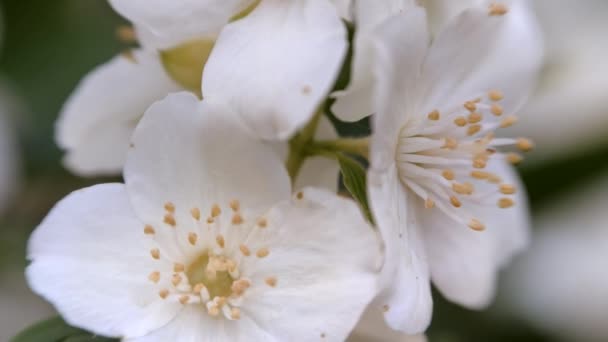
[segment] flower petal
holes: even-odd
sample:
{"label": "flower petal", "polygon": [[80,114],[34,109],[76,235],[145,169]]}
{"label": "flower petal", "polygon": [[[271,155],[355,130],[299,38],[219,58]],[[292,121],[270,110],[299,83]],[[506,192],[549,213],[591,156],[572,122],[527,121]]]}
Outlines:
{"label": "flower petal", "polygon": [[376,103],[374,105],[377,111],[372,122],[372,127],[375,132],[381,132],[381,134],[374,134],[371,143],[371,167],[376,170],[387,170],[394,162],[394,156],[400,130],[415,107],[416,96],[414,93],[417,86],[417,76],[424,58],[429,41],[429,37],[426,27],[426,17],[423,9],[416,7],[402,14],[392,17],[376,30],[374,37],[375,48],[377,59],[374,65],[374,73],[377,83]]}
{"label": "flower petal", "polygon": [[[350,122],[357,121],[375,112],[373,102],[373,95],[374,79],[372,71],[374,67],[374,38],[373,31],[388,18],[403,11],[407,11],[414,6],[414,2],[407,0],[390,0],[388,1],[356,1],[354,8],[357,30],[355,35],[353,63],[351,74],[351,80],[347,88],[342,91],[335,92],[336,101],[332,107],[332,112],[341,120]],[[410,18],[405,16],[403,25],[416,25],[409,22]]]}
{"label": "flower petal", "polygon": [[[322,189],[306,188],[297,194],[294,199],[277,204],[268,214],[268,232],[251,237],[251,243],[264,242],[270,253],[263,261],[247,259],[243,261],[244,275],[252,280],[251,290],[257,295],[250,295],[243,303],[242,309],[253,317],[259,325],[278,341],[314,341],[324,338],[333,341],[341,341],[346,338],[377,291],[376,272],[379,256],[379,243],[371,226],[366,222],[355,202]],[[268,277],[275,277],[276,283],[273,287],[264,283]]]}
{"label": "flower petal", "polygon": [[289,197],[291,192],[289,178],[280,159],[270,146],[250,136],[237,117],[228,107],[205,100],[201,102],[191,93],[177,93],[157,102],[146,111],[132,138],[133,147],[129,152],[124,174],[127,188],[135,210],[140,218],[148,222],[162,222],[166,204],[170,202],[174,207],[174,217],[177,225],[195,223],[190,211],[197,207],[205,219],[214,204],[226,206],[235,199],[247,204],[250,210],[266,210],[275,203]]}
{"label": "flower petal", "polygon": [[[494,297],[498,271],[517,253],[521,251],[528,243],[529,228],[526,199],[520,182],[511,166],[501,161],[492,161],[488,166],[487,170],[501,175],[505,183],[515,185],[518,192],[514,197],[516,205],[508,209],[484,206],[467,207],[466,202],[462,209],[467,211],[486,225],[486,230],[481,232],[472,230],[464,224],[459,224],[438,211],[425,209],[420,205],[422,228],[426,244],[433,282],[446,298],[467,307],[477,309],[486,307]],[[495,203],[501,196],[497,194],[488,198],[489,202]]]}
{"label": "flower petal", "polygon": [[115,10],[137,26],[139,34],[145,36],[146,47],[166,49],[195,38],[215,36],[230,19],[251,4],[254,0],[187,0],[175,1],[153,0],[110,0],[110,3]]}
{"label": "flower petal", "polygon": [[409,335],[393,330],[386,325],[381,308],[381,305],[375,305],[372,303],[362,316],[360,321],[347,340],[347,342],[365,342],[369,341],[386,342],[426,342],[427,340],[423,334],[417,335]]}
{"label": "flower petal", "polygon": [[225,99],[235,106],[237,112],[255,132],[265,139],[286,139],[310,119],[333,85],[346,51],[346,31],[333,5],[327,0],[310,1],[298,0],[291,1],[267,0],[261,3],[250,15],[227,26],[220,35],[205,68],[202,90],[205,99]]}
{"label": "flower petal", "polygon": [[238,320],[232,321],[215,319],[210,317],[208,313],[202,308],[197,306],[187,306],[175,319],[165,326],[145,336],[137,338],[124,340],[127,342],[164,342],[168,341],[191,342],[241,341],[280,341],[265,333],[254,321],[247,317],[242,317]]}
{"label": "flower petal", "polygon": [[117,56],[109,62],[99,67],[83,79],[64,106],[56,125],[56,139],[59,146],[66,151],[64,162],[71,171],[81,175],[118,174],[123,167],[131,134],[139,119],[150,104],[172,92],[181,89],[166,74],[156,54],[142,51],[135,51],[133,57],[135,61],[122,55]]}
{"label": "flower petal", "polygon": [[430,323],[432,312],[432,301],[427,261],[419,225],[414,211],[414,207],[408,200],[409,193],[401,186],[395,167],[383,172],[379,172],[371,169],[368,173],[368,193],[371,207],[375,221],[380,231],[385,247],[385,257],[381,281],[384,289],[378,300],[385,310],[385,319],[391,328],[411,334],[423,332]]}
{"label": "flower petal", "polygon": [[137,219],[132,211],[124,186],[120,184],[102,184],[74,192],[58,203],[47,217],[31,236],[28,247],[28,258],[31,262],[26,271],[28,282],[33,291],[49,300],[70,324],[107,336],[139,336],[164,325],[174,317],[181,306],[163,302],[148,279],[147,272],[160,267],[170,267],[152,259],[148,253],[148,242],[143,235],[143,224]]}

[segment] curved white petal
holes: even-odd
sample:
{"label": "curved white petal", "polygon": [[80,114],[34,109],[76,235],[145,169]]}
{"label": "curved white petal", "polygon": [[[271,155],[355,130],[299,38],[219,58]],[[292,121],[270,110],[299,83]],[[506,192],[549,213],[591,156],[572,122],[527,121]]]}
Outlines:
{"label": "curved white petal", "polygon": [[235,199],[247,204],[251,210],[266,210],[273,204],[290,196],[290,185],[288,176],[281,161],[272,148],[250,135],[229,107],[213,103],[207,100],[200,101],[191,93],[175,93],[152,105],[146,112],[132,137],[132,144],[125,167],[124,178],[135,210],[141,218],[151,223],[163,221],[165,203],[171,202],[175,207],[175,216],[178,226],[185,223],[194,223],[190,211],[194,208],[199,208],[205,218],[215,203],[225,207]]}
{"label": "curved white petal", "polygon": [[[528,206],[523,186],[511,166],[502,161],[493,161],[488,165],[487,170],[501,175],[505,184],[515,185],[518,192],[513,197],[516,204],[513,208],[503,209],[493,206],[469,206],[465,204],[461,210],[466,210],[474,217],[483,222],[486,227],[485,231],[475,231],[463,224],[459,224],[436,209],[426,209],[418,202],[418,210],[421,214],[422,230],[424,236],[433,282],[444,296],[450,300],[470,308],[478,309],[486,307],[494,298],[498,271],[516,254],[522,251],[529,241]],[[486,198],[488,203],[496,203],[503,195],[498,193]],[[483,194],[486,189],[475,189]]]}
{"label": "curved white petal", "polygon": [[237,112],[255,132],[265,139],[274,140],[287,138],[310,119],[333,85],[346,51],[346,31],[333,5],[327,0],[310,1],[298,0],[291,1],[265,0],[246,18],[227,25],[220,35],[205,68],[202,87],[203,97],[210,99],[225,99],[236,108]]}
{"label": "curved white petal", "polygon": [[123,184],[102,184],[74,192],[58,203],[39,227],[33,232],[28,245],[28,258],[31,262],[26,271],[28,282],[33,291],[50,301],[70,324],[107,336],[140,336],[162,326],[172,319],[180,309],[179,305],[167,304],[161,300],[148,279],[147,273],[164,266],[170,270],[171,265],[164,265],[159,261],[153,264],[148,252],[149,241],[144,238],[143,225],[133,213]]}
{"label": "curved white petal", "polygon": [[341,18],[345,19],[345,20],[349,21],[353,20],[353,0],[330,0],[334,5],[337,9],[337,11]]}
{"label": "curved white petal", "polygon": [[430,323],[432,312],[432,302],[429,273],[426,257],[425,246],[419,231],[421,227],[416,216],[414,204],[409,203],[408,193],[400,184],[395,168],[391,168],[387,171],[381,173],[371,169],[368,173],[368,192],[370,204],[375,221],[381,233],[385,248],[385,256],[381,282],[384,289],[376,302],[384,307],[386,321],[391,328],[411,334],[423,332]]}
{"label": "curved white petal", "polygon": [[[375,112],[373,100],[374,84],[373,70],[374,66],[374,56],[373,31],[388,18],[394,15],[411,9],[414,5],[414,1],[406,0],[373,1],[368,0],[354,2],[355,19],[357,28],[354,43],[354,52],[351,73],[351,80],[347,88],[342,91],[335,92],[336,101],[332,107],[332,112],[341,120],[350,122],[359,120]],[[411,19],[403,18],[404,22]]]}
{"label": "curved white petal", "polygon": [[236,321],[230,321],[223,319],[212,318],[203,308],[196,306],[186,306],[175,319],[165,326],[142,337],[131,339],[126,339],[125,342],[165,342],[169,341],[190,342],[206,342],[229,341],[243,342],[250,341],[259,341],[278,342],[281,341],[268,334],[258,326],[256,322],[248,317],[243,317]]}
{"label": "curved white petal", "polygon": [[[246,259],[242,269],[250,269],[244,274],[252,280],[252,294],[243,301],[242,311],[255,318],[259,326],[279,341],[316,341],[324,339],[331,341],[343,341],[355,325],[369,302],[377,293],[377,270],[380,253],[379,243],[374,232],[352,200],[343,198],[326,190],[305,188],[290,201],[278,204],[268,214],[268,234],[251,238],[252,244],[259,240],[267,244],[270,254],[261,261]],[[276,287],[265,285],[264,280],[271,276],[277,278]]]}
{"label": "curved white petal", "polygon": [[376,31],[374,40],[377,57],[374,67],[374,73],[377,83],[376,101],[375,106],[378,112],[374,117],[372,123],[373,131],[381,133],[372,135],[370,150],[370,167],[376,170],[387,170],[394,162],[395,151],[400,130],[416,106],[416,90],[420,68],[427,50],[429,39],[426,27],[426,17],[423,9],[416,7],[387,21],[380,27]]}
{"label": "curved white petal", "polygon": [[73,172],[82,175],[117,174],[122,170],[127,152],[130,137],[139,119],[147,108],[155,101],[161,99],[169,93],[181,89],[166,74],[156,54],[143,51],[135,51],[133,57],[135,61],[122,55],[118,56],[93,71],[83,79],[64,106],[56,124],[56,140],[59,146],[67,152],[63,163]]}
{"label": "curved white petal", "polygon": [[372,303],[365,312],[357,325],[347,340],[347,342],[366,342],[370,341],[383,342],[426,342],[427,340],[423,334],[417,335],[409,335],[393,330],[386,325],[380,305],[375,305]]}
{"label": "curved white petal", "polygon": [[[339,164],[335,160],[320,156],[315,156],[305,160],[295,182],[294,189],[299,189],[307,186],[311,186],[323,188],[336,192],[338,191],[338,177],[340,170]],[[329,119],[322,117],[319,122],[315,135],[315,139],[320,140],[326,140],[337,139],[338,135]]]}
{"label": "curved white petal", "polygon": [[433,33],[439,32],[443,26],[444,26],[468,8],[479,6],[483,4],[488,4],[492,2],[488,0],[461,0],[457,1],[449,0],[423,0],[423,4],[427,11],[429,18],[429,24]]}
{"label": "curved white petal", "polygon": [[251,4],[254,0],[185,0],[175,1],[153,0],[110,0],[110,3],[116,11],[138,26],[138,34],[145,36],[146,47],[150,47],[163,49],[171,47],[192,39],[216,35],[230,19]]}

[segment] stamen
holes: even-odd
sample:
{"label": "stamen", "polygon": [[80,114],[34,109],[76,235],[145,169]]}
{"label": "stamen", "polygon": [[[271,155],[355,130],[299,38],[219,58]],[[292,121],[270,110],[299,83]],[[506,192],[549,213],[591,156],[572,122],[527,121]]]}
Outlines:
{"label": "stamen", "polygon": [[175,211],[175,205],[171,202],[166,202],[164,206],[165,210],[169,213],[174,213]]}
{"label": "stamen", "polygon": [[188,235],[188,240],[191,245],[195,245],[197,241],[198,237],[196,233],[192,232],[191,231]]}
{"label": "stamen", "polygon": [[303,199],[303,194],[301,191],[296,194],[296,198],[299,200]]}
{"label": "stamen", "polygon": [[160,257],[160,250],[157,248],[150,250],[150,253],[152,257],[153,258],[158,260]]}
{"label": "stamen", "polygon": [[251,254],[250,250],[246,245],[242,244],[239,247],[239,248],[241,252],[244,256],[250,256]]}
{"label": "stamen", "polygon": [[471,112],[474,112],[477,108],[477,106],[475,102],[473,101],[467,101],[466,103],[465,101],[464,107]]}
{"label": "stamen", "polygon": [[455,119],[454,120],[454,124],[455,124],[460,127],[464,127],[467,123],[467,121],[465,117],[464,116],[460,116]]}
{"label": "stamen", "polygon": [[495,115],[495,116],[499,116],[503,114],[503,108],[498,104],[495,103],[491,105],[491,110],[490,108],[491,113]]}
{"label": "stamen", "polygon": [[488,98],[492,101],[499,101],[503,99],[503,93],[497,90],[492,90],[488,92]]}
{"label": "stamen", "polygon": [[427,198],[425,201],[425,207],[426,209],[430,209],[434,207],[435,206],[435,202],[430,198]]}
{"label": "stamen", "polygon": [[440,114],[438,110],[434,110],[427,115],[427,116],[429,120],[431,120],[436,121],[440,119]]}
{"label": "stamen", "polygon": [[232,200],[230,203],[230,208],[234,211],[236,212],[239,211],[240,207],[240,202],[237,200]]}
{"label": "stamen", "polygon": [[240,318],[240,309],[236,308],[232,308],[231,311],[231,318],[235,320],[241,319]]}
{"label": "stamen", "polygon": [[450,196],[450,201],[453,206],[457,208],[461,207],[462,204],[458,198],[454,196]]}
{"label": "stamen", "polygon": [[150,274],[148,277],[149,280],[155,283],[158,283],[160,279],[160,273],[161,272],[155,271],[151,273]]}
{"label": "stamen", "polygon": [[150,225],[146,225],[144,228],[144,234],[149,235],[154,235],[155,233],[155,229]]}
{"label": "stamen", "polygon": [[221,213],[221,209],[218,204],[214,204],[211,209],[211,217],[218,217]]}
{"label": "stamen", "polygon": [[456,149],[458,146],[458,142],[456,139],[447,137],[449,138],[445,138],[445,142],[443,146],[442,147],[450,149]]}
{"label": "stamen", "polygon": [[182,277],[179,274],[175,273],[174,275],[173,273],[172,279],[171,281],[173,285],[177,287],[181,282],[182,281]]}
{"label": "stamen", "polygon": [[261,228],[266,228],[267,226],[267,219],[263,217],[260,217],[257,221],[257,225]]}
{"label": "stamen", "polygon": [[165,223],[171,226],[171,227],[175,227],[176,226],[176,222],[175,217],[171,214],[169,213],[165,215],[163,220],[164,222]]}
{"label": "stamen", "polygon": [[516,191],[516,190],[515,186],[508,184],[501,184],[500,187],[500,192],[503,194],[507,195],[511,195],[515,193]]}
{"label": "stamen", "polygon": [[455,179],[455,175],[453,171],[448,169],[447,169],[442,172],[442,176],[447,180],[451,180],[450,181]]}
{"label": "stamen", "polygon": [[489,15],[492,16],[501,16],[507,13],[509,8],[505,5],[501,3],[491,3],[489,7]]}
{"label": "stamen", "polygon": [[509,208],[513,206],[515,204],[513,200],[509,198],[500,198],[498,201],[498,207],[503,208]]}
{"label": "stamen", "polygon": [[191,298],[187,295],[184,295],[179,298],[179,302],[183,305],[187,304],[190,299]]}
{"label": "stamen", "polygon": [[235,213],[232,218],[231,222],[235,225],[239,225],[243,223],[243,219],[241,215],[237,213]]}
{"label": "stamen", "polygon": [[225,246],[225,241],[224,237],[221,234],[216,236],[216,242],[220,248],[224,248]]}
{"label": "stamen", "polygon": [[482,128],[481,125],[477,124],[472,124],[474,125],[470,125],[467,130],[467,135],[471,136],[479,132],[481,129]]}
{"label": "stamen", "polygon": [[506,155],[506,158],[508,162],[514,165],[520,164],[522,160],[523,162],[523,157],[517,153],[511,152]]}
{"label": "stamen", "polygon": [[160,290],[159,293],[160,298],[165,299],[168,297],[169,293],[170,292],[166,289],[162,289],[164,290]]}
{"label": "stamen", "polygon": [[183,264],[179,263],[175,263],[174,266],[174,272],[183,272],[185,270],[185,266]]}
{"label": "stamen", "polygon": [[506,128],[511,126],[515,124],[518,120],[519,119],[515,116],[506,116],[501,122],[499,127],[502,128]]}
{"label": "stamen", "polygon": [[471,219],[468,225],[470,228],[476,231],[481,231],[485,230],[485,225],[481,222],[479,220],[472,218],[474,219]]}
{"label": "stamen", "polygon": [[263,258],[269,255],[269,250],[266,248],[261,248],[256,252],[256,256],[260,258]]}
{"label": "stamen", "polygon": [[192,208],[190,212],[192,217],[196,220],[199,221],[201,217],[201,212],[199,208]]}
{"label": "stamen", "polygon": [[277,278],[275,277],[267,277],[265,281],[267,285],[272,287],[276,287],[277,283]]}
{"label": "stamen", "polygon": [[524,138],[518,138],[516,144],[517,148],[525,152],[527,152],[533,149],[534,145],[532,141],[528,139]]}
{"label": "stamen", "polygon": [[474,113],[469,114],[467,118],[467,119],[470,124],[474,124],[479,122],[482,121],[483,117],[481,113],[477,112],[472,112]]}

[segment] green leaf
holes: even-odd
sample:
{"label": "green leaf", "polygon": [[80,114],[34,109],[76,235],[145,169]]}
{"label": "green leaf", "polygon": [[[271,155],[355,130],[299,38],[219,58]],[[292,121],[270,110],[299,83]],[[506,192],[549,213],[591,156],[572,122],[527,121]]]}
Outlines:
{"label": "green leaf", "polygon": [[112,339],[96,336],[83,330],[69,326],[61,317],[55,317],[50,319],[37,323],[27,328],[9,341],[14,342],[102,342],[119,341],[116,339]]}
{"label": "green leaf", "polygon": [[367,195],[366,172],[362,165],[357,161],[341,153],[335,153],[339,162],[344,186],[350,193],[360,206],[363,213],[369,222],[373,224],[373,220],[371,214],[368,203]]}

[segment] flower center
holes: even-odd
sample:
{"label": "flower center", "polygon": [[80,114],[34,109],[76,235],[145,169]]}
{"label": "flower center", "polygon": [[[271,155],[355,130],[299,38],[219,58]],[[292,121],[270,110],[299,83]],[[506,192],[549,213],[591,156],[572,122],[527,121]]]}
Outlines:
{"label": "flower center", "polygon": [[234,282],[234,278],[230,274],[229,269],[236,270],[236,262],[224,256],[219,256],[215,255],[212,252],[204,253],[187,267],[186,274],[189,282],[192,287],[202,284],[206,287],[211,298],[218,297],[229,297],[232,293],[231,287]]}
{"label": "flower center", "polygon": [[[171,201],[164,204],[159,228],[148,224],[144,228],[144,234],[154,239],[159,246],[150,250],[151,257],[160,262],[160,269],[152,271],[148,276],[149,280],[158,287],[160,299],[171,301],[175,301],[185,305],[202,305],[209,315],[216,317],[221,315],[230,320],[240,319],[240,307],[248,290],[254,285],[275,288],[279,281],[273,276],[254,282],[246,277],[243,267],[245,260],[248,268],[255,267],[258,262],[264,262],[270,253],[270,249],[264,245],[272,226],[266,217],[249,217],[243,212],[239,201],[233,200],[223,208],[218,204],[214,204],[207,208],[208,216],[199,207],[177,208]],[[173,266],[168,270],[166,264]]]}
{"label": "flower center", "polygon": [[501,91],[491,91],[484,95],[479,96],[444,111],[433,110],[422,119],[409,121],[401,128],[396,153],[396,160],[401,183],[422,199],[426,208],[437,208],[456,221],[467,225],[472,229],[480,231],[485,229],[484,223],[470,214],[471,208],[490,205],[505,208],[512,207],[515,203],[512,197],[516,190],[513,185],[504,183],[501,175],[492,171],[488,165],[493,160],[503,159],[515,164],[523,159],[518,153],[501,153],[495,147],[513,145],[524,151],[532,149],[532,143],[527,139],[495,138],[494,130],[511,126],[518,120],[515,116],[503,116],[503,108],[499,103],[503,97]]}

